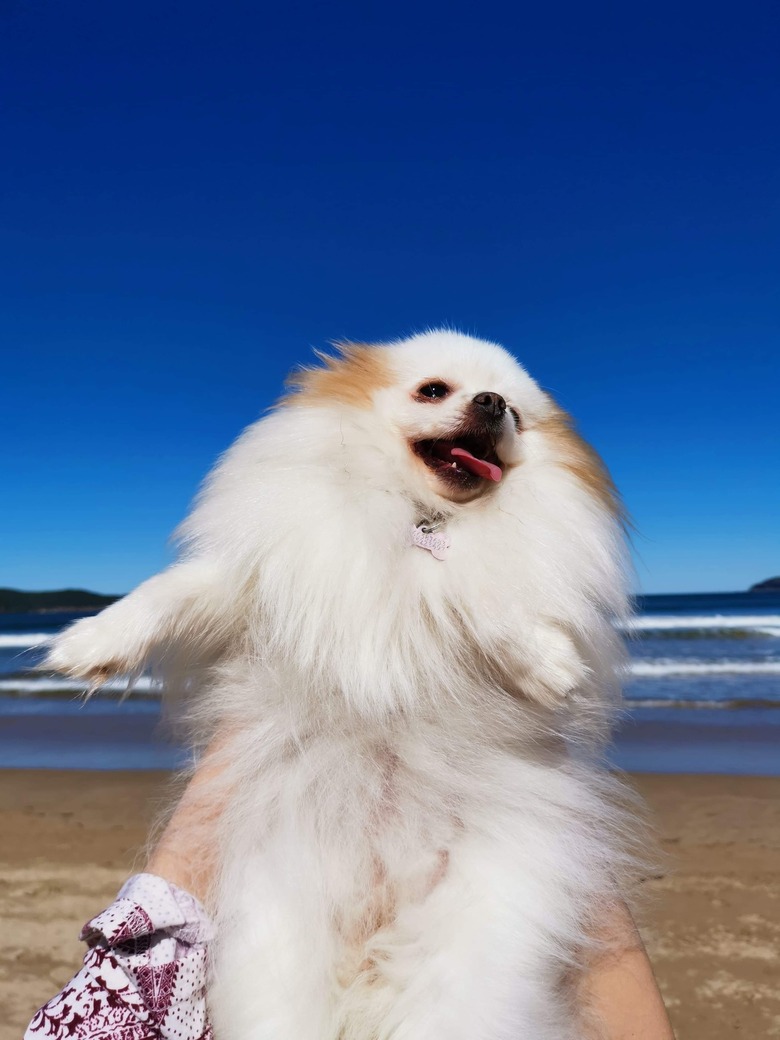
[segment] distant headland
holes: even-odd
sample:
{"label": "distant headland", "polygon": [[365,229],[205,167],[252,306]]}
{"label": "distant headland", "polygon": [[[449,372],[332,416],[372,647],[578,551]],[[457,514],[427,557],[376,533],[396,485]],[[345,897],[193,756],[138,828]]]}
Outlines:
{"label": "distant headland", "polygon": [[780,576],[774,577],[753,585],[749,588],[748,592],[773,592],[777,591],[780,592]]}
{"label": "distant headland", "polygon": [[104,595],[81,589],[69,589],[29,592],[7,588],[0,588],[0,613],[16,613],[62,611],[92,611],[109,605],[122,597],[113,595]]}

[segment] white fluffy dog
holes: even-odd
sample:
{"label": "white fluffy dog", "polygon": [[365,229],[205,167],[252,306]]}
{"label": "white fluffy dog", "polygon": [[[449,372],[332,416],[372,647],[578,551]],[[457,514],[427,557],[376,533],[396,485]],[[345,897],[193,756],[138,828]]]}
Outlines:
{"label": "white fluffy dog", "polygon": [[620,507],[603,464],[573,430],[568,418],[504,348],[453,332],[438,331],[379,346],[344,345],[320,367],[295,374],[290,392],[270,415],[249,428],[219,462],[182,531],[182,560],[106,610],[69,628],[52,646],[48,666],[93,679],[155,665],[191,687],[196,743],[216,737],[225,749],[203,849],[216,867],[211,908],[217,922],[210,1001],[217,1038],[236,1040],[580,1040],[588,1031],[576,980],[593,949],[601,921],[623,897],[629,862],[615,786],[598,760],[615,701],[621,653],[614,622],[627,611]]}

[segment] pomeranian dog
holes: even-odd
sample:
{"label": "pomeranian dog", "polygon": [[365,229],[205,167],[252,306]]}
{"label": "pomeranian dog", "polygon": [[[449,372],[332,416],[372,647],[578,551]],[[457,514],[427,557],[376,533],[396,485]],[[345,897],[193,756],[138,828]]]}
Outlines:
{"label": "pomeranian dog", "polygon": [[215,862],[210,907],[217,923],[208,1002],[218,1040],[579,1040],[590,1033],[577,981],[598,943],[600,925],[623,899],[632,868],[619,789],[600,759],[617,699],[622,655],[616,626],[628,609],[620,501],[602,461],[576,434],[569,418],[502,347],[454,332],[437,331],[382,345],[347,344],[291,378],[289,392],[269,415],[247,429],[219,462],[180,532],[181,560],[103,612],[66,630],[52,646],[47,666],[93,680],[158,667],[169,684],[185,686],[193,745],[223,742],[224,753],[202,852]]}

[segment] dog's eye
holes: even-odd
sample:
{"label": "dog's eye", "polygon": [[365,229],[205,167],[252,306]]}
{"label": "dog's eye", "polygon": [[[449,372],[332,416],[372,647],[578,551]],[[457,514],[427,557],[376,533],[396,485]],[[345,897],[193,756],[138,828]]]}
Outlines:
{"label": "dog's eye", "polygon": [[446,383],[434,381],[421,385],[417,392],[418,396],[431,400],[437,400],[446,397],[451,393],[451,389]]}

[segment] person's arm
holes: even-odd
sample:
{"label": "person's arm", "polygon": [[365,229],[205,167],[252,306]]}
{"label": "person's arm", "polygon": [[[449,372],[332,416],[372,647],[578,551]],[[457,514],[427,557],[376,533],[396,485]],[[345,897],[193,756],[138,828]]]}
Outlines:
{"label": "person's arm", "polygon": [[221,782],[223,771],[223,753],[228,738],[220,736],[208,749],[188,783],[172,815],[154,844],[144,869],[146,873],[155,874],[189,892],[203,903],[207,903],[215,865],[213,858],[214,853],[213,826],[227,797]]}
{"label": "person's arm", "polygon": [[604,934],[606,950],[595,959],[582,985],[583,996],[600,1030],[598,1040],[674,1040],[674,1034],[642,940],[627,908],[621,904],[616,910],[613,918]]}

